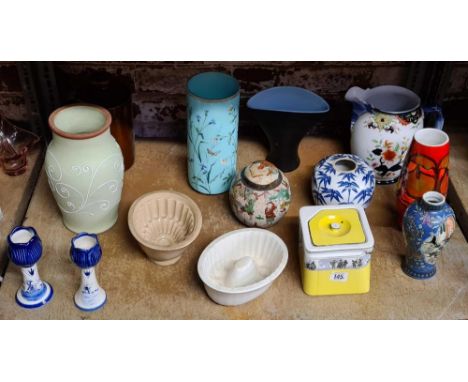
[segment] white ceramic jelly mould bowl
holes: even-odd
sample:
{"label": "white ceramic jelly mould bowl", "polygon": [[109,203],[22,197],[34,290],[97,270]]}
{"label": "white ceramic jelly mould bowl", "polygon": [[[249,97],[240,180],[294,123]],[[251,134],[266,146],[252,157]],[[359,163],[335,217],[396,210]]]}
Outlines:
{"label": "white ceramic jelly mould bowl", "polygon": [[[285,268],[288,258],[288,251],[286,245],[280,237],[269,231],[256,228],[247,228],[229,232],[219,237],[210,243],[201,254],[198,261],[198,273],[210,298],[220,305],[240,305],[256,298],[266,291]],[[236,268],[236,263],[244,261],[247,256],[254,261],[256,270],[261,276],[260,280],[248,285],[233,287],[229,286],[232,276],[231,272]]]}

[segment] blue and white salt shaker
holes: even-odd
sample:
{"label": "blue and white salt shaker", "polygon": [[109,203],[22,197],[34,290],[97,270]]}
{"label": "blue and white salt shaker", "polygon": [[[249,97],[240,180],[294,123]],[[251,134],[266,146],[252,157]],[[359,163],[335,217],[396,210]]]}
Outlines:
{"label": "blue and white salt shaker", "polygon": [[72,260],[77,266],[81,268],[81,283],[80,287],[75,294],[74,299],[75,305],[80,309],[84,311],[94,311],[99,309],[104,306],[107,300],[106,292],[98,283],[95,272],[95,267],[99,262],[102,256],[102,251],[96,234],[81,233],[72,238],[71,243],[70,255]]}
{"label": "blue and white salt shaker", "polygon": [[9,256],[11,261],[15,264],[20,267],[23,277],[23,285],[18,290],[16,294],[16,303],[23,308],[30,309],[40,308],[51,300],[53,296],[53,289],[51,285],[40,279],[38,271],[37,264],[42,255],[42,242],[36,231],[33,227],[17,226],[10,233],[7,238],[7,242],[9,247]]}

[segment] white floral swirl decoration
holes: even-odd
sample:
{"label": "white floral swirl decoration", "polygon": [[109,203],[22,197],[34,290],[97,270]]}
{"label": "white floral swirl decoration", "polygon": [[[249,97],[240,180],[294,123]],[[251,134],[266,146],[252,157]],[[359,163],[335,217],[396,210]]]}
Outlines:
{"label": "white floral swirl decoration", "polygon": [[[80,178],[78,184],[88,184],[84,192],[73,186],[63,181],[63,171],[61,166],[54,154],[49,150],[48,155],[50,159],[47,164],[46,171],[50,187],[62,212],[69,214],[85,214],[93,216],[97,213],[106,211],[118,204],[121,195],[123,175],[123,165],[120,153],[113,154],[103,160],[94,168],[91,164],[84,163],[71,166],[70,174]],[[118,179],[114,179],[106,180],[100,184],[95,184],[100,174],[106,169],[106,165],[113,169],[113,174],[117,173]]]}

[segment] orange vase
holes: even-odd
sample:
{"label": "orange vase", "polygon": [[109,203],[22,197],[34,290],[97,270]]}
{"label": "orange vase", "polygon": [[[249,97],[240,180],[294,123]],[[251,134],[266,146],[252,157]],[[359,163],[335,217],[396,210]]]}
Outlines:
{"label": "orange vase", "polygon": [[397,194],[397,207],[400,226],[404,214],[408,206],[414,201],[420,199],[425,192],[432,191],[436,191],[446,196],[448,189],[449,172],[448,168],[449,164],[449,138],[447,134],[441,130],[432,128],[426,128],[418,131],[415,135],[401,176]]}

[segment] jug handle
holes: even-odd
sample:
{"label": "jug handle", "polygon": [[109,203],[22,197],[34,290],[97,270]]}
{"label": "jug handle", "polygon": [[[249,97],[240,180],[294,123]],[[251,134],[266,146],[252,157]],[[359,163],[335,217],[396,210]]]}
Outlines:
{"label": "jug handle", "polygon": [[367,91],[367,88],[366,90],[361,88],[357,86],[352,86],[354,87],[349,88],[345,94],[345,100],[354,103],[362,104],[366,104],[365,99],[365,95]]}
{"label": "jug handle", "polygon": [[425,114],[435,113],[436,114],[436,118],[434,127],[441,130],[443,129],[444,122],[444,118],[443,116],[441,107],[437,105],[433,105],[435,106],[424,106],[422,107]]}
{"label": "jug handle", "polygon": [[352,86],[354,87],[349,88],[345,94],[345,100],[352,103],[353,107],[352,110],[351,123],[350,127],[352,133],[355,123],[360,116],[366,112],[370,112],[373,110],[370,106],[365,100],[365,95],[368,89],[363,89],[357,86]]}

